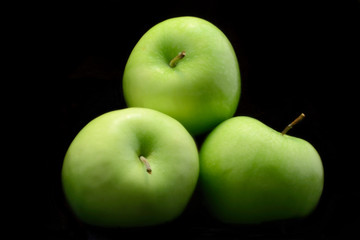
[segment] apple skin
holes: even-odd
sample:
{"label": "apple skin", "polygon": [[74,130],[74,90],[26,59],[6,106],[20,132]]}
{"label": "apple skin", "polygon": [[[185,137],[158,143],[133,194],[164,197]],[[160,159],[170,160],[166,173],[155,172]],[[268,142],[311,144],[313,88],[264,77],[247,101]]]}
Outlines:
{"label": "apple skin", "polygon": [[[70,206],[77,217],[84,222],[92,225],[110,227],[130,227],[154,225],[169,221],[180,215],[186,206],[195,188],[198,179],[199,169],[198,151],[193,138],[179,122],[164,114],[150,109],[130,108],[110,112],[102,115],[91,121],[80,131],[71,144],[65,156],[62,171],[62,180],[65,196]],[[151,167],[152,173],[148,173],[144,164],[139,160],[140,156],[146,157]]]}
{"label": "apple skin", "polygon": [[[238,62],[232,46],[228,39],[216,26],[205,20],[194,17],[178,17],[166,20],[156,25],[143,35],[132,51],[125,68],[123,78],[123,91],[126,102],[129,107],[142,107],[154,109],[171,116],[181,122],[193,136],[210,130],[218,124],[234,115],[240,98],[240,72]],[[173,68],[169,66],[170,61],[182,51],[186,51],[186,56],[177,63]]]}
{"label": "apple skin", "polygon": [[302,217],[309,215],[317,205],[322,193],[324,178],[323,166],[319,155],[313,146],[305,140],[279,133],[255,119],[249,117],[242,116],[232,118],[222,123],[211,132],[204,142],[200,152],[200,181],[208,207],[215,217],[224,222],[248,224],[259,223],[268,221]]}

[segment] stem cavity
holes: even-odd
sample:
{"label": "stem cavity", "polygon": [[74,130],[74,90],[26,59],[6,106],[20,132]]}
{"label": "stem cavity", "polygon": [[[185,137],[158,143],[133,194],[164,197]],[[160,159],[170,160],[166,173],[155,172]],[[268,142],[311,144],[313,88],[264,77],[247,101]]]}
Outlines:
{"label": "stem cavity", "polygon": [[141,162],[145,165],[146,169],[146,170],[150,175],[152,172],[152,170],[148,161],[145,157],[141,156],[139,158]]}
{"label": "stem cavity", "polygon": [[172,68],[174,68],[178,62],[180,60],[184,58],[186,54],[186,53],[187,52],[183,51],[181,52],[175,57],[170,61],[169,66]]}
{"label": "stem cavity", "polygon": [[281,133],[283,135],[284,135],[295,125],[302,120],[305,116],[305,114],[303,113],[301,113],[300,116],[299,116],[292,122],[287,126],[286,127]]}

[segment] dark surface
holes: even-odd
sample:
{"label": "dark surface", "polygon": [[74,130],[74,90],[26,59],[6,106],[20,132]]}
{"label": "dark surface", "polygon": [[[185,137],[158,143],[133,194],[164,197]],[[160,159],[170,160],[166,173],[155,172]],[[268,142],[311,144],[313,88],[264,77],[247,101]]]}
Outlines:
{"label": "dark surface", "polygon": [[[136,237],[210,239],[325,239],[349,236],[357,232],[359,225],[359,185],[356,149],[357,107],[355,101],[355,70],[359,68],[356,51],[359,14],[359,1],[324,2],[312,1],[257,2],[249,1],[193,1],[169,1],[165,3],[131,3],[116,1],[100,1],[93,3],[63,3],[47,5],[38,17],[36,24],[40,32],[38,44],[40,53],[36,68],[46,80],[38,85],[45,90],[35,92],[39,97],[39,132],[44,133],[40,143],[36,142],[36,151],[35,171],[31,171],[31,177],[36,179],[35,187],[28,187],[36,190],[22,197],[30,200],[23,207],[31,209],[25,218],[17,215],[16,226],[31,226],[31,236],[48,239],[124,239]],[[76,220],[66,204],[61,188],[60,174],[63,159],[69,145],[81,128],[94,118],[106,112],[126,107],[122,94],[121,81],[124,67],[132,49],[143,34],[155,24],[168,18],[186,15],[201,17],[218,26],[227,36],[233,45],[239,61],[242,80],[241,100],[236,115],[247,115],[258,119],[279,132],[302,112],[306,113],[306,119],[288,133],[311,142],[321,155],[325,171],[325,187],[319,206],[308,218],[253,225],[229,225],[221,223],[211,217],[204,207],[201,192],[197,190],[183,215],[173,222],[156,227],[129,229],[106,229],[87,226]],[[204,135],[195,138],[200,148]]]}

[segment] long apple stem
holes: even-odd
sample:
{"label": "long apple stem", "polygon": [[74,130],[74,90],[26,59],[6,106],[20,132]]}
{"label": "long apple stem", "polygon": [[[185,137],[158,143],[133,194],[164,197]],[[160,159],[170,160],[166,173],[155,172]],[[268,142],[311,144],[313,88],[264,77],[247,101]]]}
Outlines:
{"label": "long apple stem", "polygon": [[145,167],[146,167],[146,171],[150,174],[152,173],[152,170],[148,161],[145,157],[141,156],[139,157],[141,158],[139,158],[142,163],[144,163]]}
{"label": "long apple stem", "polygon": [[183,59],[185,57],[186,53],[187,52],[183,51],[181,52],[175,57],[170,61],[169,66],[173,68],[175,67],[179,60]]}
{"label": "long apple stem", "polygon": [[287,126],[286,127],[281,133],[283,135],[284,135],[295,125],[302,120],[305,116],[305,114],[303,113],[301,113],[300,116],[299,116],[292,122]]}

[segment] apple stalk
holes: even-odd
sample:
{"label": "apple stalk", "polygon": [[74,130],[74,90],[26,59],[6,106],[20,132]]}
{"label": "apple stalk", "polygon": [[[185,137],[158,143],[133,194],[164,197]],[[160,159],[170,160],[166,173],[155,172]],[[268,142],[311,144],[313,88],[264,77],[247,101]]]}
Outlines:
{"label": "apple stalk", "polygon": [[148,161],[145,157],[141,156],[139,158],[141,162],[145,165],[146,169],[146,170],[150,175],[152,172],[152,170]]}
{"label": "apple stalk", "polygon": [[169,66],[172,68],[174,68],[178,62],[180,60],[184,58],[186,54],[186,53],[187,52],[183,51],[181,52],[175,57],[170,61]]}
{"label": "apple stalk", "polygon": [[301,113],[300,116],[299,116],[292,122],[287,126],[286,127],[281,133],[283,135],[284,135],[295,125],[302,120],[305,116],[305,114],[303,113]]}

